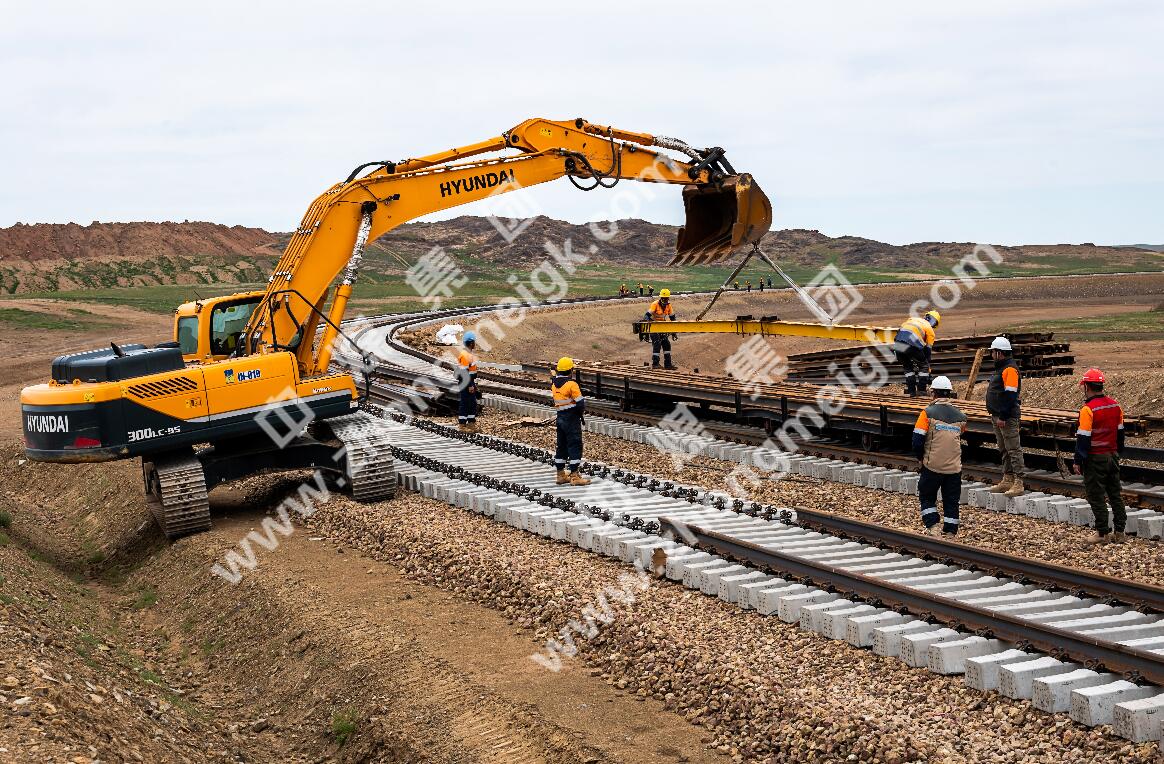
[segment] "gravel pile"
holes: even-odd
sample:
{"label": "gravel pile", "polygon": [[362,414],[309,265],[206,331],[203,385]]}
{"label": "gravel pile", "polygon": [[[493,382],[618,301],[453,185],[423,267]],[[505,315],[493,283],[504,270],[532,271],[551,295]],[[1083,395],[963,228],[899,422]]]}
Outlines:
{"label": "gravel pile", "polygon": [[[1092,548],[1083,542],[1094,532],[1087,528],[965,506],[960,511],[962,526],[958,541],[984,548],[1096,571],[1112,576],[1164,586],[1164,549],[1159,542],[1130,538],[1126,544]],[[917,498],[792,474],[780,481],[765,481],[748,492],[752,500],[784,506],[803,506],[910,531],[922,530]],[[671,458],[650,446],[599,435],[585,435],[585,458],[708,488],[726,489],[726,477],[737,464],[701,456],[677,470]],[[516,418],[503,412],[487,412],[480,420],[482,432],[553,450],[555,434],[551,426],[537,427],[505,426]]]}
{"label": "gravel pile", "polygon": [[[1029,704],[967,690],[959,679],[940,677],[739,609],[666,581],[652,580],[644,590],[634,590],[634,602],[610,601],[612,620],[590,638],[575,638],[579,658],[598,676],[626,693],[658,699],[668,708],[707,730],[706,742],[735,761],[908,762],[1148,762],[1160,755],[1157,744],[1133,745],[1105,734],[1102,729],[1086,730],[1061,717],[1034,711]],[[514,622],[535,630],[539,643],[559,636],[559,629],[595,605],[604,588],[625,586],[627,567],[563,544],[557,544],[414,494],[406,494],[392,502],[363,507],[342,499],[327,504],[308,522],[332,538],[399,566],[409,575],[505,613]]]}

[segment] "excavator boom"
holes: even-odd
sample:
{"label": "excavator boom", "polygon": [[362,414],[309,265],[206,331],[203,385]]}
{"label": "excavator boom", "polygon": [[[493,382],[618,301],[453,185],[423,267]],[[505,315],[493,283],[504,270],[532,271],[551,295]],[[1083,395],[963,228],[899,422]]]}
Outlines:
{"label": "excavator boom", "polygon": [[[331,345],[359,270],[365,245],[390,230],[422,215],[566,177],[582,189],[610,187],[621,180],[682,184],[687,221],[679,234],[673,263],[717,263],[739,246],[758,242],[771,225],[771,204],[749,174],[736,174],[720,148],[698,150],[676,139],[631,132],[585,122],[530,119],[496,137],[470,145],[400,162],[375,162],[362,165],[315,200],[288,245],[269,282],[261,308],[255,312],[244,336],[244,354],[294,349],[305,374],[322,373],[330,361]],[[327,320],[321,311],[331,285],[338,278]],[[328,323],[316,348],[309,343],[321,321]],[[655,147],[685,153],[689,160],[677,160]],[[508,149],[517,154],[480,158]]]}

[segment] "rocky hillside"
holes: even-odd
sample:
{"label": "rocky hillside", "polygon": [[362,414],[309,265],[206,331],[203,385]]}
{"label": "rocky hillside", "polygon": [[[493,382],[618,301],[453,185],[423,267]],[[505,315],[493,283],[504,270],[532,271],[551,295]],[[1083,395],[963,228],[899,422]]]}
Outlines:
{"label": "rocky hillside", "polygon": [[[163,223],[94,223],[89,225],[57,224],[17,225],[0,230],[0,294],[159,284],[198,284],[263,282],[291,235],[203,222]],[[634,219],[618,221],[613,237],[596,238],[591,227],[540,217],[526,221],[518,236],[509,242],[488,218],[464,216],[445,221],[407,224],[381,238],[370,247],[364,273],[371,282],[397,276],[411,263],[434,246],[441,246],[469,271],[489,273],[498,262],[511,266],[534,265],[545,257],[546,241],[559,245],[569,237],[578,251],[594,243],[599,247],[592,263],[662,267],[670,258],[677,228]],[[817,231],[792,229],[770,232],[764,248],[785,265],[815,267],[830,261],[849,272],[872,274],[939,274],[974,247],[971,243],[926,242],[899,246],[853,236],[830,237]],[[1083,244],[1000,247],[1010,271],[1033,273],[1164,269],[1164,253],[1136,247]],[[600,232],[611,231],[611,223],[596,225]]]}

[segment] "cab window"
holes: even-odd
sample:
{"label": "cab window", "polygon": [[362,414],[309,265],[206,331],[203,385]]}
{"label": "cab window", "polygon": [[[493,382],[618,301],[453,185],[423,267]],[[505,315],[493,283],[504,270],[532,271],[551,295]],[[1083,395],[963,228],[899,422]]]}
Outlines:
{"label": "cab window", "polygon": [[182,355],[195,355],[198,351],[198,316],[179,317],[177,328],[177,335],[176,339],[179,344]]}
{"label": "cab window", "polygon": [[254,300],[217,306],[212,309],[210,317],[211,323],[210,345],[211,355],[230,355],[238,346],[241,335],[261,298]]}

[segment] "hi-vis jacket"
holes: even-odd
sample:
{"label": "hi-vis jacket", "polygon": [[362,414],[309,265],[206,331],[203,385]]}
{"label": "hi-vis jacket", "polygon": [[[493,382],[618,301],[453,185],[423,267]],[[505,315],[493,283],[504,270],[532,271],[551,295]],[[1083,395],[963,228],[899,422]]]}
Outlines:
{"label": "hi-vis jacket", "polygon": [[462,348],[457,359],[458,364],[467,378],[467,384],[475,384],[477,369],[477,357],[467,348]]}
{"label": "hi-vis jacket", "polygon": [[557,374],[552,378],[551,389],[558,422],[571,422],[580,421],[584,413],[585,402],[578,383],[567,375]]}
{"label": "hi-vis jacket", "polygon": [[943,474],[961,473],[961,437],[966,428],[967,416],[950,403],[936,401],[919,413],[913,433],[913,449],[916,457],[922,461],[924,467],[932,472]]}
{"label": "hi-vis jacket", "polygon": [[927,355],[934,344],[936,337],[934,330],[927,319],[919,317],[912,317],[904,321],[895,338],[895,342],[902,343],[923,350],[927,351]]}
{"label": "hi-vis jacket", "polygon": [[1020,407],[1021,378],[1017,365],[1012,357],[995,363],[995,373],[989,383],[986,393],[986,405],[988,412],[997,418],[1005,420],[1020,417]]}
{"label": "hi-vis jacket", "polygon": [[669,317],[675,321],[673,305],[669,302],[663,305],[660,300],[656,300],[651,303],[648,310],[644,315],[645,320],[659,321]]}
{"label": "hi-vis jacket", "polygon": [[1075,463],[1080,466],[1089,455],[1119,453],[1124,449],[1124,419],[1122,409],[1116,401],[1108,396],[1101,394],[1088,398],[1080,410],[1075,457]]}

